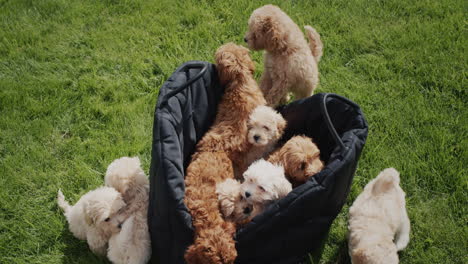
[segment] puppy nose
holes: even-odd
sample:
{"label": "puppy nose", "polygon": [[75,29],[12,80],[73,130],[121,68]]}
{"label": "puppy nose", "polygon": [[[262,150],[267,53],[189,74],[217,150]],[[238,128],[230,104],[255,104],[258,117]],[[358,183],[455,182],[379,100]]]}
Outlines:
{"label": "puppy nose", "polygon": [[244,41],[247,42],[248,42],[248,40],[245,36],[244,38]]}
{"label": "puppy nose", "polygon": [[260,138],[261,137],[257,135],[253,135],[255,136],[253,137],[255,141],[258,141]]}
{"label": "puppy nose", "polygon": [[243,213],[246,214],[251,214],[249,213],[253,210],[249,207],[248,207],[244,208],[244,209]]}
{"label": "puppy nose", "polygon": [[119,223],[118,228],[121,229],[122,227],[122,223]]}
{"label": "puppy nose", "polygon": [[245,192],[245,197],[247,198],[251,196],[252,195],[248,192]]}

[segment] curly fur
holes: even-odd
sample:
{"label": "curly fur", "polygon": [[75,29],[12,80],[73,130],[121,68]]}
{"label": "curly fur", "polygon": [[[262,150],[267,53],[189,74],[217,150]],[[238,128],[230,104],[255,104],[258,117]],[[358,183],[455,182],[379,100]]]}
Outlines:
{"label": "curly fur", "polygon": [[65,199],[63,193],[59,189],[57,199],[58,205],[62,208],[69,224],[69,229],[77,239],[86,240],[91,250],[96,254],[105,256],[109,239],[112,234],[120,231],[118,227],[120,223],[116,222],[116,216],[120,210],[126,206],[121,194],[114,189],[109,187],[101,187],[97,189],[89,192],[82,196],[75,205],[71,206]]}
{"label": "curly fur", "polygon": [[218,196],[218,199],[220,210],[225,220],[233,222],[238,225],[244,224],[250,221],[253,208],[253,204],[249,203],[241,194],[241,184],[239,181],[232,179],[227,179],[216,186],[216,192]]}
{"label": "curly fur", "polygon": [[244,181],[241,185],[241,193],[248,202],[253,204],[256,210],[251,214],[251,218],[262,212],[267,205],[286,196],[292,189],[291,183],[286,179],[283,167],[280,165],[273,164],[263,159],[258,160],[251,164],[248,169],[244,174]]}
{"label": "curly fur", "polygon": [[255,10],[249,19],[247,32],[244,39],[252,50],[266,50],[264,62],[265,67],[261,80],[260,87],[264,94],[268,105],[273,106],[286,103],[289,99],[288,95],[288,91],[294,92],[296,99],[308,97],[312,95],[319,82],[318,63],[322,55],[323,45],[319,35],[316,30],[309,26],[305,27],[309,41],[309,45],[306,40],[303,33],[290,17],[278,7],[273,5],[266,5]]}
{"label": "curly fur", "polygon": [[114,263],[121,264],[129,263],[142,264],[147,263],[151,255],[151,243],[148,228],[147,219],[147,215],[149,199],[149,182],[141,167],[139,158],[135,157],[131,158],[127,157],[123,157],[114,161],[108,166],[105,177],[105,184],[118,190],[122,195],[127,205],[117,216],[121,222],[125,220],[122,226],[122,230],[111,237],[109,241],[109,248],[107,254],[108,258]]}
{"label": "curly fur", "polygon": [[255,108],[250,115],[248,121],[248,141],[253,145],[249,152],[245,156],[242,164],[237,172],[236,179],[242,179],[242,173],[255,161],[269,154],[274,148],[277,142],[282,136],[287,123],[282,116],[272,108],[267,106],[262,105]]}
{"label": "curly fur", "polygon": [[324,165],[323,161],[320,160],[320,151],[317,146],[313,142],[311,138],[304,136],[295,136],[290,139],[281,147],[276,150],[268,157],[268,161],[273,163],[280,164],[285,168],[286,175],[295,187],[301,184],[305,183],[305,181],[323,169]]}
{"label": "curly fur", "polygon": [[351,207],[349,212],[348,239],[349,241],[348,246],[351,259],[353,264],[380,263],[399,263],[397,251],[403,250],[407,245],[409,241],[410,223],[405,206],[405,194],[399,185],[400,179],[398,171],[393,168],[389,168],[384,170],[373,180],[367,184],[363,191],[357,198]]}
{"label": "curly fur", "polygon": [[237,255],[233,238],[235,227],[232,222],[227,222],[223,219],[218,207],[218,198],[216,192],[216,184],[234,177],[234,171],[239,169],[245,155],[252,146],[247,139],[247,122],[249,115],[255,107],[266,103],[262,93],[253,77],[254,65],[246,48],[230,43],[220,47],[215,54],[216,65],[221,83],[226,86],[224,94],[218,107],[218,111],[213,125],[210,129],[197,144],[196,151],[187,169],[185,181],[186,190],[185,203],[192,216],[195,235],[194,243],[186,251],[185,258],[188,263],[233,263]]}

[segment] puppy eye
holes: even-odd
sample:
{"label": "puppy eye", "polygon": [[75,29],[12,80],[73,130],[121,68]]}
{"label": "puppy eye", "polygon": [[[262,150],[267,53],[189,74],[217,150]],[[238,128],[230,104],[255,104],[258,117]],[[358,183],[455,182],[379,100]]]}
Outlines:
{"label": "puppy eye", "polygon": [[265,190],[265,188],[261,186],[258,186],[259,189],[264,192]]}
{"label": "puppy eye", "polygon": [[110,218],[109,217],[104,220],[106,222],[110,221]]}
{"label": "puppy eye", "polygon": [[302,162],[300,169],[303,170],[307,169],[306,168],[307,164],[306,162]]}
{"label": "puppy eye", "polygon": [[270,131],[270,128],[267,126],[263,126],[263,127],[266,131]]}

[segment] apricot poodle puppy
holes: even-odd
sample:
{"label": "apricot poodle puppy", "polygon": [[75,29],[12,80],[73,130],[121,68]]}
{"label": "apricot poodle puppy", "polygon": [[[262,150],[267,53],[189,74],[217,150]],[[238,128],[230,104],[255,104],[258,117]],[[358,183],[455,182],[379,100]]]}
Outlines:
{"label": "apricot poodle puppy", "polygon": [[189,263],[234,263],[237,254],[233,237],[235,230],[235,225],[231,222],[227,222],[223,219],[218,206],[218,198],[216,192],[216,184],[230,178],[234,178],[234,170],[238,169],[246,153],[250,151],[252,145],[247,139],[247,121],[250,114],[258,105],[265,105],[265,100],[262,93],[253,77],[254,65],[246,48],[230,43],[220,47],[215,54],[215,59],[219,77],[222,85],[225,85],[225,91],[218,107],[218,111],[213,125],[198,143],[190,164],[187,169],[185,181],[186,191],[185,203],[192,217],[195,231],[194,244],[189,247],[185,254],[185,260]]}
{"label": "apricot poodle puppy", "polygon": [[320,151],[315,143],[314,144],[311,138],[304,136],[295,136],[290,139],[281,147],[275,151],[268,157],[268,161],[275,164],[279,164],[284,167],[286,175],[293,185],[295,187],[306,182],[308,178],[314,175],[323,169],[324,165],[323,161],[320,160]]}
{"label": "apricot poodle puppy", "polygon": [[389,168],[384,170],[373,180],[368,183],[361,194],[357,198],[351,207],[349,213],[348,238],[349,242],[348,246],[351,259],[353,264],[378,263],[395,264],[399,262],[399,258],[397,252],[403,250],[409,242],[410,224],[405,205],[405,194],[399,184],[400,180],[399,172],[393,168]]}
{"label": "apricot poodle puppy", "polygon": [[322,55],[322,51],[323,45],[321,41],[320,36],[311,26],[305,26],[309,40],[309,44],[305,39],[303,33],[290,17],[278,7],[273,5],[266,5],[255,10],[249,19],[247,32],[244,39],[251,50],[266,50],[264,62],[264,72],[261,78],[261,82],[260,87],[269,106],[275,106],[286,103],[289,99],[288,94],[289,90],[294,93],[296,99],[308,97],[312,95],[319,82],[318,63]]}

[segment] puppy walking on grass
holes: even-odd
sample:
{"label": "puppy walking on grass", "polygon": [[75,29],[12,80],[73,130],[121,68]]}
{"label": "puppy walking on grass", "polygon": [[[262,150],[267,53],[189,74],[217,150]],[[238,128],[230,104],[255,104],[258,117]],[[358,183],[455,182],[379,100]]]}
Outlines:
{"label": "puppy walking on grass", "polygon": [[376,178],[366,185],[363,192],[359,195],[351,207],[349,214],[349,246],[349,252],[353,264],[369,264],[380,263],[391,264],[399,262],[397,251],[403,250],[409,242],[410,224],[405,205],[405,194],[399,185],[400,181],[400,177],[398,171],[393,168],[389,168],[382,171]]}
{"label": "puppy walking on grass", "polygon": [[251,50],[266,50],[264,62],[265,67],[264,72],[261,78],[260,87],[269,106],[276,106],[280,104],[285,104],[289,99],[288,92],[292,91],[297,99],[308,97],[312,95],[319,82],[318,62],[319,62],[323,52],[323,45],[319,35],[315,29],[310,26],[305,26],[306,31],[309,39],[309,44],[305,39],[303,33],[290,17],[278,7],[273,5],[266,5],[255,10],[250,17],[248,24],[248,31],[244,39]]}

